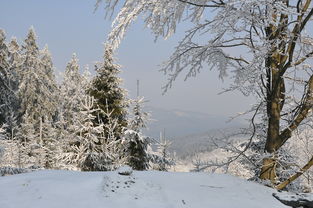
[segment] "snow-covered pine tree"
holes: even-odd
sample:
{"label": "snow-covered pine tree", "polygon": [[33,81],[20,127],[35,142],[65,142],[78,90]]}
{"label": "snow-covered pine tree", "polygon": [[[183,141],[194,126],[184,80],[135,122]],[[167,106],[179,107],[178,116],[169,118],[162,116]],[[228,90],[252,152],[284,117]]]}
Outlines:
{"label": "snow-covered pine tree", "polygon": [[129,130],[125,130],[123,139],[126,146],[127,164],[135,170],[146,170],[149,165],[149,156],[147,152],[147,148],[149,144],[148,138],[142,134],[142,129],[147,127],[146,125],[149,115],[148,113],[143,111],[144,98],[139,96],[133,101],[134,105],[132,111],[132,117],[129,122]]}
{"label": "snow-covered pine tree", "polygon": [[103,133],[103,126],[101,123],[100,125],[94,124],[95,116],[99,110],[99,109],[94,108],[95,104],[95,99],[90,96],[86,96],[84,101],[82,105],[81,114],[81,124],[77,130],[79,130],[79,136],[80,140],[79,144],[80,148],[84,153],[81,153],[82,157],[81,159],[80,166],[83,171],[98,171],[103,169],[101,166],[101,146],[104,142],[104,138],[102,137]]}
{"label": "snow-covered pine tree", "polygon": [[50,51],[48,50],[48,46],[46,45],[43,50],[40,51],[40,65],[39,63],[40,70],[37,71],[40,73],[41,83],[41,85],[43,85],[41,94],[42,104],[43,102],[45,108],[45,112],[44,117],[49,120],[54,119],[56,114],[57,108],[57,101],[58,89],[54,72],[54,68]]}
{"label": "snow-covered pine tree", "polygon": [[63,119],[66,124],[65,129],[71,125],[73,124],[74,118],[74,114],[80,111],[80,107],[83,100],[84,94],[85,96],[85,91],[83,82],[83,78],[79,71],[79,66],[77,57],[75,53],[74,53],[71,59],[68,63],[66,67],[64,75],[64,79],[60,88],[60,105],[59,110],[61,110]]}
{"label": "snow-covered pine tree", "polygon": [[8,98],[11,93],[11,89],[9,85],[9,72],[8,74],[9,66],[9,57],[8,59],[9,54],[9,50],[7,45],[5,41],[6,37],[4,30],[0,30],[0,124],[4,124],[6,121],[6,115],[8,105],[9,107],[9,102]]}
{"label": "snow-covered pine tree", "polygon": [[[70,131],[68,130],[67,123],[64,119],[62,110],[59,105],[58,109],[57,118],[55,124],[54,122],[55,129],[54,133],[57,141],[57,146],[55,155],[55,159],[57,162],[55,168],[60,169],[74,169],[68,166],[70,159],[67,157],[72,155],[70,149],[69,142],[71,138]],[[59,97],[60,101],[62,100],[61,96],[60,98]]]}
{"label": "snow-covered pine tree", "polygon": [[82,140],[82,138],[80,134],[81,126],[84,121],[85,117],[83,116],[81,111],[83,107],[82,108],[86,94],[85,90],[89,83],[89,78],[90,74],[86,67],[82,76],[79,72],[80,68],[76,54],[74,53],[71,59],[68,63],[66,67],[65,72],[63,75],[63,81],[60,87],[59,101],[58,112],[58,118],[56,124],[57,129],[57,133],[59,140],[58,142],[62,147],[63,154],[59,152],[57,156],[60,168],[73,169],[81,169],[81,165],[84,159],[84,146],[80,145]]}
{"label": "snow-covered pine tree", "polygon": [[39,49],[36,42],[36,36],[33,27],[31,27],[26,38],[22,47],[22,54],[23,62],[21,66],[21,70],[19,76],[20,76],[19,91],[19,96],[21,100],[21,115],[24,116],[24,120],[26,119],[24,115],[27,110],[29,116],[32,121],[29,121],[34,124],[36,120],[37,125],[41,119],[41,115],[42,115],[40,107],[39,103],[41,99],[38,92],[40,89],[40,84],[39,75],[36,73],[39,68],[39,58],[38,60],[39,53]]}
{"label": "snow-covered pine tree", "polygon": [[17,131],[18,147],[18,167],[23,168],[27,168],[31,166],[38,165],[37,161],[39,161],[38,157],[40,156],[35,152],[39,149],[38,141],[39,137],[35,130],[34,124],[32,122],[33,120],[29,115],[27,110],[24,115],[23,115],[21,119],[22,121],[18,133]]}
{"label": "snow-covered pine tree", "polygon": [[11,92],[9,98],[8,96],[9,104],[7,110],[6,122],[7,128],[11,137],[15,137],[15,134],[20,123],[19,111],[20,109],[20,100],[18,96],[19,78],[19,74],[21,66],[22,60],[20,52],[20,47],[15,37],[13,37],[10,42],[8,48],[9,46],[9,64],[10,66],[8,71],[9,73],[10,84],[9,85],[11,89]]}
{"label": "snow-covered pine tree", "polygon": [[16,128],[16,123],[18,106],[17,89],[17,75],[16,70],[19,64],[18,63],[19,59],[17,55],[18,46],[19,45],[15,45],[17,47],[13,47],[14,39],[11,42],[8,47],[5,41],[5,34],[3,30],[0,30],[0,124],[5,124],[6,126],[7,133],[12,137],[14,133],[14,128]]}
{"label": "snow-covered pine tree", "polygon": [[140,97],[138,96],[133,102],[132,117],[130,122],[130,128],[135,131],[140,132],[141,132],[141,130],[147,127],[147,123],[151,115],[143,110],[145,101],[144,98],[145,97]]}
{"label": "snow-covered pine tree", "polygon": [[36,159],[34,166],[35,165],[41,165],[44,163],[42,158],[39,156],[42,156],[43,133],[42,131],[44,123],[52,121],[53,117],[56,113],[56,83],[53,72],[53,66],[50,54],[46,46],[45,50],[40,51],[36,42],[37,37],[32,26],[24,42],[22,53],[22,60],[21,69],[19,75],[19,95],[21,102],[21,116],[22,114],[24,124],[31,125],[30,129],[24,125],[25,129],[23,131],[27,131],[31,134],[29,138],[25,138],[25,134],[22,134],[22,141],[30,143],[24,145],[24,148],[30,145]]}
{"label": "snow-covered pine tree", "polygon": [[99,109],[95,108],[95,100],[93,97],[86,95],[80,107],[81,107],[80,111],[73,114],[73,123],[69,127],[70,133],[65,141],[67,141],[66,150],[62,159],[65,163],[71,165],[73,170],[73,168],[85,171],[102,171],[111,170],[113,161],[108,155],[110,155],[109,150],[106,139],[103,132],[103,124],[98,124],[100,125],[94,123],[95,117],[98,113]]}
{"label": "snow-covered pine tree", "polygon": [[32,122],[35,126],[36,131],[39,131],[40,125],[43,121],[44,117],[51,119],[55,115],[56,109],[55,92],[56,88],[56,84],[53,73],[53,67],[50,54],[47,48],[40,52],[36,42],[37,37],[32,26],[24,42],[22,53],[23,62],[21,66],[20,77],[19,90],[19,94],[21,101],[21,112],[22,116],[27,110],[30,117],[33,121]]}
{"label": "snow-covered pine tree", "polygon": [[[108,111],[112,113],[110,114],[113,119],[117,118],[118,126],[115,130],[116,138],[120,138],[122,133],[122,129],[127,126],[127,121],[126,117],[127,113],[128,102],[126,98],[126,92],[121,86],[122,80],[117,76],[120,72],[118,65],[114,64],[113,53],[112,48],[108,45],[106,45],[103,60],[102,62],[98,62],[95,66],[95,70],[97,73],[96,77],[93,79],[90,87],[87,92],[97,100],[97,104],[102,111],[100,114],[100,120],[105,124],[109,121],[105,114],[106,108],[108,108]],[[99,121],[95,120],[96,124]],[[105,132],[107,131],[105,128]]]}
{"label": "snow-covered pine tree", "polygon": [[[0,29],[0,76],[0,85],[1,95],[5,92],[9,90],[9,88],[7,85],[7,71],[9,67],[8,58],[9,50],[8,52],[8,47],[5,41],[6,37],[4,30]],[[3,105],[4,103],[2,96],[1,97],[1,102],[0,104]]]}
{"label": "snow-covered pine tree", "polygon": [[120,128],[118,120],[119,119],[113,116],[112,117],[113,110],[109,111],[108,105],[106,105],[106,110],[101,112],[105,115],[106,119],[107,117],[107,121],[103,126],[106,132],[103,132],[104,142],[102,146],[101,161],[103,167],[105,167],[105,170],[114,170],[126,164],[127,160],[127,155],[125,154],[125,150],[124,139],[118,139],[116,133],[119,128]]}
{"label": "snow-covered pine tree", "polygon": [[40,146],[42,154],[41,157],[41,163],[39,166],[43,167],[46,169],[51,169],[58,168],[58,162],[59,158],[58,157],[62,152],[62,148],[60,143],[60,139],[58,137],[58,132],[52,121],[46,118],[42,124],[42,130],[41,128],[42,136]]}
{"label": "snow-covered pine tree", "polygon": [[160,134],[160,139],[161,140],[157,141],[157,151],[153,158],[154,160],[155,166],[154,168],[161,171],[168,171],[168,168],[174,164],[173,159],[170,157],[169,152],[169,148],[171,144],[171,142],[166,139],[164,133],[162,134],[164,135]]}

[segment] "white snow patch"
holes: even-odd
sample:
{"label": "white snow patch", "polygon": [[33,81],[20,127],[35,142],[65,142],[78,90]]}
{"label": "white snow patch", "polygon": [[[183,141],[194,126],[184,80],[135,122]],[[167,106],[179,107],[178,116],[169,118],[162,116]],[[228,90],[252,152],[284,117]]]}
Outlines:
{"label": "white snow patch", "polygon": [[0,208],[7,208],[84,208],[88,207],[93,208],[122,208],[126,207],[131,208],[202,208],[206,207],[217,208],[279,208],[286,207],[278,201],[272,196],[273,190],[255,183],[246,181],[232,176],[220,174],[192,173],[177,173],[150,171],[134,172],[129,176],[118,175],[118,171],[112,172],[84,172],[44,170],[34,172],[10,176],[0,177]]}

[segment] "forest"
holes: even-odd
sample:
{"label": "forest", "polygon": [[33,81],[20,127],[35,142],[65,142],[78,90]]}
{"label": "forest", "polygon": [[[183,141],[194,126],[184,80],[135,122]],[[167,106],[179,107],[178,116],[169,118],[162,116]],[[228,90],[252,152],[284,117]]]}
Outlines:
{"label": "forest", "polygon": [[[1,165],[6,167],[58,169],[92,171],[104,171],[113,170],[122,165],[129,165],[135,170],[146,170],[153,162],[156,169],[164,169],[171,163],[167,157],[165,141],[158,142],[143,135],[141,131],[145,128],[149,114],[143,111],[144,98],[139,96],[134,100],[127,99],[126,90],[120,87],[122,80],[118,77],[119,71],[119,66],[115,64],[112,49],[107,46],[103,56],[103,60],[95,64],[96,76],[92,78],[88,68],[81,72],[76,53],[68,63],[64,72],[62,82],[57,82],[48,46],[41,50],[37,47],[35,30],[31,27],[21,47],[14,38],[8,44],[5,40],[5,32],[1,30],[1,87],[1,149]],[[153,142],[157,146],[155,152],[147,147]]]}

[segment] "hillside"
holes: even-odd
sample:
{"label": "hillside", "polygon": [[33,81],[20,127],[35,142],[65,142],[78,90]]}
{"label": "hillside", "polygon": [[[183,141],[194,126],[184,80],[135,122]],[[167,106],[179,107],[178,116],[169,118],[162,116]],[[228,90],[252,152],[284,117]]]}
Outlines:
{"label": "hillside", "polygon": [[202,208],[206,207],[215,208],[282,208],[286,207],[272,197],[273,190],[255,183],[247,181],[227,175],[208,174],[200,173],[176,173],[151,171],[139,172],[134,172],[129,176],[120,175],[116,172],[80,172],[47,170],[17,175],[0,177],[0,208],[84,208],[88,207],[93,208],[122,208],[126,207],[131,208]]}
{"label": "hillside", "polygon": [[245,122],[240,119],[233,120],[232,122],[226,122],[229,121],[229,117],[221,115],[214,115],[203,113],[188,111],[181,110],[177,109],[167,109],[159,108],[148,106],[145,110],[151,113],[151,117],[152,121],[148,123],[148,128],[145,132],[147,135],[158,139],[161,131],[162,133],[165,129],[166,137],[170,139],[183,137],[188,135],[197,134],[210,131],[215,129],[234,128],[243,127]]}

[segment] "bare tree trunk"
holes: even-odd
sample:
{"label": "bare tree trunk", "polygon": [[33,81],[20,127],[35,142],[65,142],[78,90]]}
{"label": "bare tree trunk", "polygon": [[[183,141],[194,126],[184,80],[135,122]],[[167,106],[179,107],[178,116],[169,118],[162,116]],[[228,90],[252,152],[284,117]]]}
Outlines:
{"label": "bare tree trunk", "polygon": [[276,183],[276,179],[277,177],[276,172],[276,168],[277,164],[275,159],[273,158],[264,158],[263,160],[263,164],[261,170],[260,179],[266,180],[270,180],[274,185]]}

